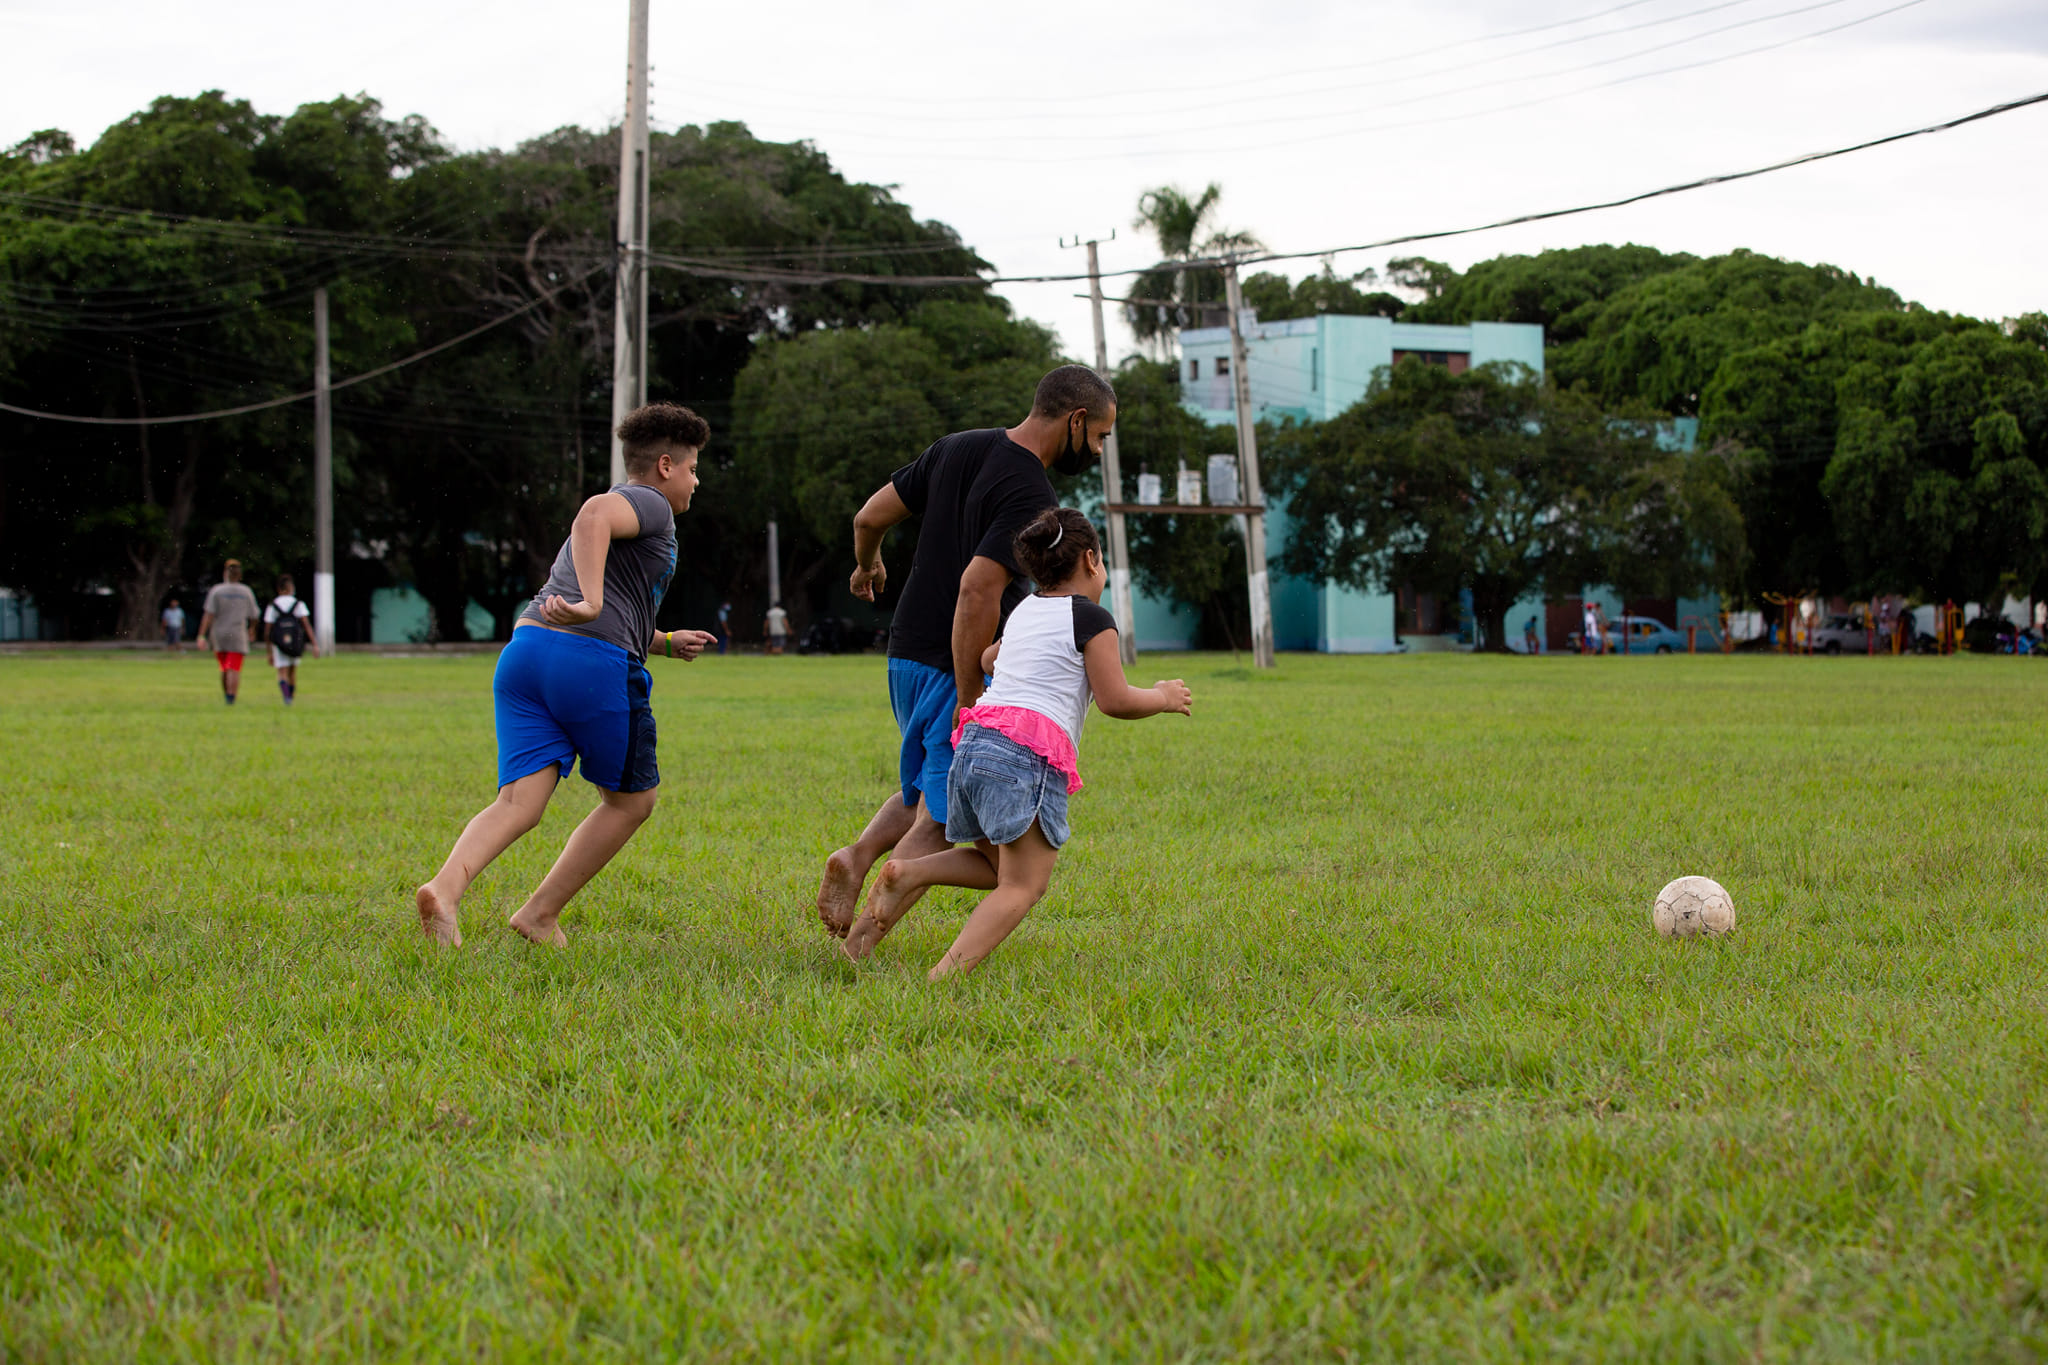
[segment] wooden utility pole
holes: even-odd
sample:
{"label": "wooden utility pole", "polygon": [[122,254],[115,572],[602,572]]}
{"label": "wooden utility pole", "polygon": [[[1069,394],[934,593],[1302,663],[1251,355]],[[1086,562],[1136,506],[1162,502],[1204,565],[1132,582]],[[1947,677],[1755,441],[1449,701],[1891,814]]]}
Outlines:
{"label": "wooden utility pole", "polygon": [[615,317],[615,343],[610,477],[614,484],[625,482],[624,452],[615,430],[624,417],[646,401],[646,357],[649,112],[647,47],[649,0],[630,0],[627,100],[621,134]]}
{"label": "wooden utility pole", "polygon": [[[1136,663],[1135,619],[1125,517],[1118,508],[1124,501],[1117,441],[1114,429],[1106,436],[1101,468],[1109,536],[1109,570],[1112,613],[1117,623],[1122,660],[1126,665]],[[1104,323],[1097,240],[1086,241],[1097,372],[1107,380],[1110,373]]]}
{"label": "wooden utility pole", "polygon": [[313,617],[316,654],[330,655],[335,645],[335,597],[332,474],[332,407],[331,398],[328,293],[323,286],[314,292],[314,413],[314,477],[316,532]]}
{"label": "wooden utility pole", "polygon": [[1244,501],[1254,509],[1247,513],[1246,547],[1254,664],[1260,668],[1273,668],[1275,664],[1263,501],[1248,373],[1248,355],[1240,323],[1242,300],[1235,257],[1227,258],[1224,268],[1230,332],[1238,455],[1242,476]]}

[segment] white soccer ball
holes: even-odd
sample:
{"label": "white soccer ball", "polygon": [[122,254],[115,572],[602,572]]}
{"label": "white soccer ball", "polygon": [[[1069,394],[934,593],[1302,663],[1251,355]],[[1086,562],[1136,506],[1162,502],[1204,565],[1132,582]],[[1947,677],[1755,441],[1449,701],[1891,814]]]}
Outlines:
{"label": "white soccer ball", "polygon": [[1734,927],[1735,913],[1731,897],[1721,884],[1705,876],[1684,876],[1670,882],[1657,894],[1651,917],[1656,931],[1665,938],[1694,936],[1702,933],[1719,934],[1729,932]]}

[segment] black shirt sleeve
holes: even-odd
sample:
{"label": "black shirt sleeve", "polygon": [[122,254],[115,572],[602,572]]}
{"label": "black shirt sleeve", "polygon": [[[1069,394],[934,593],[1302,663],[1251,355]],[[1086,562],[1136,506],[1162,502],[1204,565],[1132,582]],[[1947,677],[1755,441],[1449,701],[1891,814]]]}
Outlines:
{"label": "black shirt sleeve", "polygon": [[1074,640],[1077,651],[1084,651],[1088,643],[1097,635],[1106,631],[1113,632],[1117,629],[1116,622],[1111,612],[1097,604],[1079,596],[1071,598],[1073,605]]}
{"label": "black shirt sleeve", "polygon": [[1005,566],[1013,574],[1022,574],[1014,546],[1016,534],[1043,510],[1058,505],[1042,466],[1033,461],[1028,468],[1002,471],[989,489],[985,504],[993,511],[988,527],[974,548],[974,557],[987,557]]}
{"label": "black shirt sleeve", "polygon": [[921,514],[927,505],[932,467],[937,461],[935,454],[937,442],[915,460],[896,470],[890,478],[901,499],[913,514]]}

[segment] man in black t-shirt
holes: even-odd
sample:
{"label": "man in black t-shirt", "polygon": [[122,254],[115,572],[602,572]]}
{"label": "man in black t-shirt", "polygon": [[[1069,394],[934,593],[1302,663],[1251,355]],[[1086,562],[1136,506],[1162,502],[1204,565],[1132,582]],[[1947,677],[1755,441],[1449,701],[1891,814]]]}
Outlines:
{"label": "man in black t-shirt", "polygon": [[1116,419],[1115,394],[1107,382],[1087,366],[1067,365],[1049,372],[1038,384],[1031,412],[1014,428],[968,431],[941,438],[872,495],[854,519],[857,566],[849,582],[853,595],[873,602],[886,583],[881,547],[887,529],[915,514],[922,518],[912,566],[895,611],[889,650],[889,691],[902,739],[899,767],[901,792],[887,798],[855,842],[830,854],[815,904],[828,931],[843,939],[857,913],[863,884],[874,863],[893,849],[903,858],[918,857],[945,849],[946,781],[952,758],[951,736],[957,711],[975,701],[984,686],[979,661],[1010,609],[1025,595],[1012,541],[1020,527],[1057,502],[1046,470],[1078,475],[1092,465]]}

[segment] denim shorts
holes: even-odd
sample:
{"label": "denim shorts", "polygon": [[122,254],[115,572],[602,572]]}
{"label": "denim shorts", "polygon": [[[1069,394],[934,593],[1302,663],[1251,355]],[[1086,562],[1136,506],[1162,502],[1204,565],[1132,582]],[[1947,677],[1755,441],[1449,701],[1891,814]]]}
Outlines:
{"label": "denim shorts", "polygon": [[985,839],[996,845],[1008,845],[1023,837],[1035,820],[1048,843],[1057,849],[1069,839],[1067,779],[1042,756],[995,731],[970,722],[956,748],[948,779],[947,840],[957,844]]}

